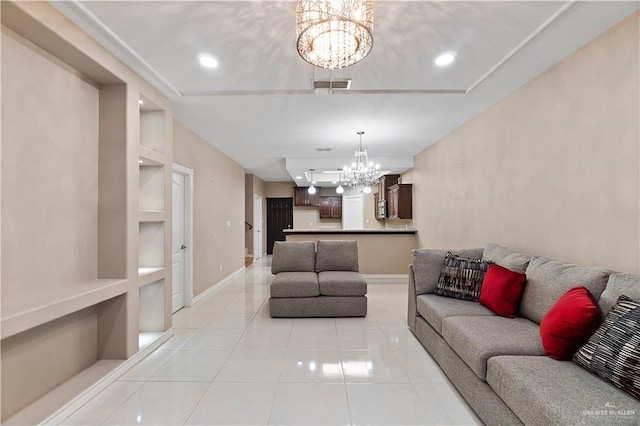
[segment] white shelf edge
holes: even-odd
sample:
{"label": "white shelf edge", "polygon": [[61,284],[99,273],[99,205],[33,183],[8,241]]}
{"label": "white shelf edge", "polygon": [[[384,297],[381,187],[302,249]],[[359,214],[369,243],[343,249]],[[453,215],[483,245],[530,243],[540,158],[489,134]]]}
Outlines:
{"label": "white shelf edge", "polygon": [[145,223],[150,222],[166,222],[166,215],[165,211],[151,210],[140,210],[139,213],[139,222]]}
{"label": "white shelf edge", "polygon": [[14,301],[2,303],[2,316],[0,320],[1,338],[3,339],[23,332],[64,316],[81,310],[126,293],[128,279],[99,279],[91,281],[57,289],[53,291]]}
{"label": "white shelf edge", "polygon": [[139,267],[138,270],[138,277],[140,278],[157,272],[161,271],[165,269],[164,267]]}
{"label": "white shelf edge", "polygon": [[149,163],[143,163],[139,166],[163,166],[166,161],[166,157],[164,153],[154,150],[145,146],[140,145],[138,150],[139,156],[144,161]]}

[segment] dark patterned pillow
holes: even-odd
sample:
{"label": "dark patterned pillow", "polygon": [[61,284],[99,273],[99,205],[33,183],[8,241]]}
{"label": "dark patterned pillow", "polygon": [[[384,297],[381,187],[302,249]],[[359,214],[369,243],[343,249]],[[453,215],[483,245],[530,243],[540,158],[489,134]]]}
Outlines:
{"label": "dark patterned pillow", "polygon": [[441,269],[441,273],[436,286],[435,293],[442,296],[451,297],[467,300],[476,301],[478,300],[484,276],[488,268],[492,261],[461,257],[448,251]]}
{"label": "dark patterned pillow", "polygon": [[573,360],[580,365],[595,374],[609,381],[634,397],[640,400],[640,302],[634,301],[627,296],[621,295],[614,306],[609,312],[598,329],[584,345],[574,355]]}

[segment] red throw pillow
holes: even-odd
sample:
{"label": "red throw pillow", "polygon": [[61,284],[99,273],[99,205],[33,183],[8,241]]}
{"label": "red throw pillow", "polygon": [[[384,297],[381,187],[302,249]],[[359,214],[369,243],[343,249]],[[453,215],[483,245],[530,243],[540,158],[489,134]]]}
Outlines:
{"label": "red throw pillow", "polygon": [[510,318],[514,317],[521,297],[523,292],[526,279],[526,275],[521,273],[516,272],[495,264],[491,264],[488,269],[485,275],[480,292],[479,302],[491,310],[498,315]]}
{"label": "red throw pillow", "polygon": [[582,286],[573,288],[566,292],[545,315],[540,324],[540,333],[544,349],[547,355],[556,360],[571,360],[572,356],[579,348],[597,329],[601,322],[601,312],[596,301],[587,288]]}

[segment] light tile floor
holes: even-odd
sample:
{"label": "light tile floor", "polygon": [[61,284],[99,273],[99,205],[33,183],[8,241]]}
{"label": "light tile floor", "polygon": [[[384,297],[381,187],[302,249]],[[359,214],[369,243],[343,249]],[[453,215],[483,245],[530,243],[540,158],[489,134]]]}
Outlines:
{"label": "light tile floor", "polygon": [[268,316],[268,285],[271,280],[269,256],[247,268],[245,272],[191,308],[182,309],[173,318],[175,336],[61,423],[71,425],[107,424],[272,425],[456,425],[481,424],[428,354],[406,326],[407,293],[406,279],[393,284],[368,284],[368,314],[366,318],[308,319],[273,319]]}

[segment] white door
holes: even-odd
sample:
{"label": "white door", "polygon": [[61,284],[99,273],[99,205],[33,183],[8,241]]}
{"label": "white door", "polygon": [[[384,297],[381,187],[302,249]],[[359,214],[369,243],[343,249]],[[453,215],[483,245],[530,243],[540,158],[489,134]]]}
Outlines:
{"label": "white door", "polygon": [[254,248],[253,246],[254,261],[261,257],[262,251],[262,196],[255,194],[254,199],[254,206],[253,223],[254,229],[253,236]]}
{"label": "white door", "polygon": [[363,229],[363,199],[361,194],[357,195],[343,196],[343,229]]}
{"label": "white door", "polygon": [[172,266],[173,270],[172,277],[172,312],[175,312],[184,306],[185,259],[185,176],[174,172],[172,180],[173,184],[173,203],[172,212],[173,216],[172,229]]}

